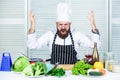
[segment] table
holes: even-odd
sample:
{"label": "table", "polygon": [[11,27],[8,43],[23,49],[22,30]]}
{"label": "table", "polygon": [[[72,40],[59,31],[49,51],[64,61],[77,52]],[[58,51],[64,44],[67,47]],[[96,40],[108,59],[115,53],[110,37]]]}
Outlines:
{"label": "table", "polygon": [[89,76],[77,75],[79,76],[75,75],[72,75],[71,71],[69,70],[67,70],[66,73],[66,75],[62,77],[58,78],[60,77],[50,76],[42,76],[38,77],[34,78],[36,77],[30,78],[32,77],[27,77],[21,73],[10,72],[4,71],[0,71],[0,80],[120,80],[120,73],[115,73],[107,71],[106,74],[107,75],[95,77]]}

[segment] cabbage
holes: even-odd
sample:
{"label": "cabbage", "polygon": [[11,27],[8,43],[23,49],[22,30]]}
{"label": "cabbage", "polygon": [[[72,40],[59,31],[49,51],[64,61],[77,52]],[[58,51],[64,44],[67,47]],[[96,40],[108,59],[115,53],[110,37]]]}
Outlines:
{"label": "cabbage", "polygon": [[21,56],[17,58],[13,64],[11,68],[12,71],[18,72],[22,72],[24,68],[30,64],[29,61],[29,59],[23,56]]}

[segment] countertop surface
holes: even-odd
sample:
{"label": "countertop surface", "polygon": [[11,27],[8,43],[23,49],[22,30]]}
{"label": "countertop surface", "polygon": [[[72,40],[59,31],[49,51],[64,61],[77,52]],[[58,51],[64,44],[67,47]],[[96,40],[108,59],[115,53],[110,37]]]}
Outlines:
{"label": "countertop surface", "polygon": [[67,69],[66,74],[65,76],[58,78],[60,77],[50,76],[44,76],[44,75],[37,77],[28,77],[24,75],[21,73],[10,72],[4,71],[0,71],[0,80],[120,80],[120,73],[115,73],[107,71],[105,75],[101,76],[87,76],[79,75],[75,76],[77,75],[72,75],[71,71],[69,69],[68,71]]}

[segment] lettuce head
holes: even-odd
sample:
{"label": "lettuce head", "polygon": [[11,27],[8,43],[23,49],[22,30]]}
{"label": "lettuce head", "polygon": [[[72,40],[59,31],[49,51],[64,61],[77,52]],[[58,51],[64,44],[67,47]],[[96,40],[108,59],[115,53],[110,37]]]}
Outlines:
{"label": "lettuce head", "polygon": [[11,68],[12,71],[18,72],[22,72],[24,68],[30,64],[29,59],[23,56],[21,56],[17,58],[13,64]]}

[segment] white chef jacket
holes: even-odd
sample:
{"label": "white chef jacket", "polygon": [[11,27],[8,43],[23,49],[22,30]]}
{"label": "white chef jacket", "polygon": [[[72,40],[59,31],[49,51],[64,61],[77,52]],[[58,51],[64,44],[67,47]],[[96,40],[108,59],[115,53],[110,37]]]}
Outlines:
{"label": "white chef jacket", "polygon": [[[27,46],[31,49],[38,49],[48,46],[51,54],[52,46],[52,45],[56,31],[50,31],[48,32],[47,32],[40,37],[38,38],[36,35],[36,33],[30,34],[28,34]],[[75,49],[78,53],[78,50],[79,46],[89,47],[93,48],[94,46],[94,42],[97,42],[97,46],[100,47],[101,44],[100,39],[100,35],[93,33],[92,34],[91,38],[84,34],[75,30],[72,30],[71,32],[73,37],[75,48]],[[63,39],[58,36],[56,37],[55,44],[64,45],[68,45],[72,44],[72,42],[69,34],[67,37],[68,38]]]}

